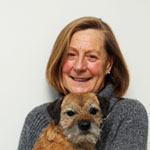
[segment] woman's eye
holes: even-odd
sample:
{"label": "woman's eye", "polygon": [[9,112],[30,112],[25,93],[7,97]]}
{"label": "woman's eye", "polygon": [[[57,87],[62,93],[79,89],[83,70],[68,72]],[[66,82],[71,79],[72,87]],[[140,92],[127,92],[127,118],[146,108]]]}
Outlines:
{"label": "woman's eye", "polygon": [[74,53],[68,53],[67,55],[67,59],[74,59],[76,56],[76,54]]}
{"label": "woman's eye", "polygon": [[67,115],[71,117],[71,116],[75,115],[75,112],[70,110],[71,111],[67,111]]}
{"label": "woman's eye", "polygon": [[96,61],[98,58],[97,56],[93,55],[88,55],[88,60],[92,62]]}
{"label": "woman's eye", "polygon": [[68,56],[75,56],[75,54],[73,53],[68,53]]}

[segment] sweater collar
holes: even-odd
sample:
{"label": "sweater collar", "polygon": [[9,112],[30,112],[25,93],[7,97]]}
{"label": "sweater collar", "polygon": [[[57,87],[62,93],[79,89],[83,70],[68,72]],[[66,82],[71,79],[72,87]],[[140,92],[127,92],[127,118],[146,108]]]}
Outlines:
{"label": "sweater collar", "polygon": [[108,112],[110,113],[113,109],[113,108],[121,99],[116,98],[114,95],[113,89],[114,89],[113,85],[111,84],[106,85],[98,94],[100,97],[103,97],[109,100],[110,104],[109,102],[109,107]]}
{"label": "sweater collar", "polygon": [[98,92],[98,94],[100,97],[104,97],[108,99],[109,99],[113,97],[114,97],[113,89],[113,85],[111,84],[106,85],[103,89],[100,89],[102,90]]}

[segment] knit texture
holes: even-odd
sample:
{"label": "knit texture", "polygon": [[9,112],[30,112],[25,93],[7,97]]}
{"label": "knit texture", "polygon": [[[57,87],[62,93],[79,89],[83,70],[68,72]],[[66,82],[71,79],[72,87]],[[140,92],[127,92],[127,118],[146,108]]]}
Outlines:
{"label": "knit texture", "polygon": [[[107,85],[104,89],[100,91],[99,95],[106,98],[110,99],[110,105],[109,110],[110,112],[107,118],[103,123],[103,126],[101,135],[100,140],[97,142],[95,150],[146,150],[147,148],[148,123],[148,120],[147,113],[143,105],[138,101],[137,100],[125,99],[120,100],[115,97],[114,98],[113,90],[113,86],[111,85]],[[47,107],[50,103],[46,103],[33,109],[27,116],[24,124],[20,138],[18,149],[19,150],[32,150],[33,147],[35,143],[39,137],[42,131],[49,123],[51,119],[47,111]]]}

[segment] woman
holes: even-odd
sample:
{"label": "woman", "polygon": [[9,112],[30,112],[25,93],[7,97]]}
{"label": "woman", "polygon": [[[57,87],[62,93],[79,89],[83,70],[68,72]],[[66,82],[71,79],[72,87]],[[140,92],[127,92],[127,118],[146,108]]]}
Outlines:
{"label": "woman", "polygon": [[[92,17],[84,17],[73,21],[63,29],[56,40],[47,67],[46,72],[47,82],[51,85],[61,94],[65,95],[70,92],[75,93],[94,92],[109,99],[110,101],[109,115],[105,119],[100,141],[97,142],[96,149],[101,150],[146,150],[147,144],[147,131],[148,125],[147,114],[143,105],[136,100],[127,99],[122,97],[125,93],[129,84],[129,74],[123,57],[114,35],[108,25],[98,18]],[[49,104],[44,104],[35,108],[29,113],[25,121],[20,140],[19,146],[18,150],[31,150],[42,131],[49,123],[50,118],[47,112],[47,108]]]}

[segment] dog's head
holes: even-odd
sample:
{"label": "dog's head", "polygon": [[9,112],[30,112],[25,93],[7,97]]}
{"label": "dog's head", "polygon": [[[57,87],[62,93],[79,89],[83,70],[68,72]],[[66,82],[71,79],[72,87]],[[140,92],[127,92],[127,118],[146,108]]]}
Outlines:
{"label": "dog's head", "polygon": [[50,115],[54,121],[55,125],[59,125],[62,129],[64,133],[70,141],[74,143],[74,144],[81,145],[88,143],[96,143],[96,142],[100,136],[100,126],[103,116],[106,116],[108,111],[109,103],[108,101],[95,95],[94,93],[85,93],[83,94],[69,94],[64,97],[57,100],[50,104],[48,108],[48,111]]}

